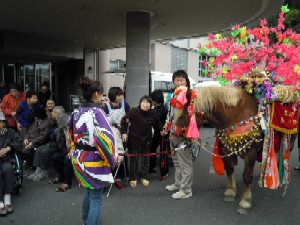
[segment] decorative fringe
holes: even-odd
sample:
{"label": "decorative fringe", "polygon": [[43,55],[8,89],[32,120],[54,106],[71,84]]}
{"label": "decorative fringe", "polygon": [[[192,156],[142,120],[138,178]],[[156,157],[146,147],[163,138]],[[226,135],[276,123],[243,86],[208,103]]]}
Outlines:
{"label": "decorative fringe", "polygon": [[284,134],[282,136],[280,154],[281,158],[281,162],[279,161],[281,168],[279,167],[280,168],[279,173],[281,177],[280,184],[283,185],[283,184],[288,185],[290,182],[290,135]]}
{"label": "decorative fringe", "polygon": [[200,137],[199,133],[199,129],[198,129],[196,121],[195,114],[193,114],[190,120],[189,126],[187,127],[187,131],[185,137],[189,139],[199,139]]}
{"label": "decorative fringe", "polygon": [[212,158],[212,162],[215,173],[219,175],[224,175],[224,171],[225,171],[224,167],[224,163],[222,158],[220,156],[219,144],[219,140],[217,136],[214,148],[214,153]]}
{"label": "decorative fringe", "polygon": [[274,146],[274,132],[272,128],[271,133],[271,142],[269,151],[266,164],[264,180],[264,187],[266,187],[270,189],[277,189],[279,185],[279,179],[277,163]]}
{"label": "decorative fringe", "polygon": [[280,184],[283,184],[284,174],[283,157],[282,153],[283,154],[281,150],[279,153],[279,163],[278,168],[279,178]]}

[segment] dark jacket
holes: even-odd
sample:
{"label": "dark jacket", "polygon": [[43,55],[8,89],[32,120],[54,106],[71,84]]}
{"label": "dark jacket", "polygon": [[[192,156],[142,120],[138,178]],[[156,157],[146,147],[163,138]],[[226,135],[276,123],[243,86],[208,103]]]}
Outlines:
{"label": "dark jacket", "polygon": [[122,118],[121,125],[121,130],[122,134],[127,134],[128,125],[127,121],[128,119],[130,124],[128,136],[128,141],[127,145],[129,149],[134,150],[143,149],[147,152],[150,148],[152,137],[152,128],[161,130],[162,126],[159,120],[156,115],[156,113],[153,109],[147,110],[149,111],[144,111],[139,108],[132,108],[126,116]]}
{"label": "dark jacket", "polygon": [[22,145],[22,141],[18,133],[12,129],[8,128],[7,127],[7,131],[5,134],[1,135],[0,136],[0,149],[5,148],[9,146],[11,149],[6,155],[4,158],[0,158],[0,161],[7,161],[14,158],[14,153],[20,149]]}
{"label": "dark jacket", "polygon": [[[167,118],[168,110],[168,108],[163,104],[165,103],[162,103],[160,104],[154,108],[154,109],[156,113],[156,115],[160,121],[161,124],[164,124]],[[159,129],[158,131],[160,131]]]}
{"label": "dark jacket", "polygon": [[49,143],[49,133],[50,123],[48,119],[41,120],[35,119],[35,120],[29,128],[28,132],[25,134],[24,139],[28,139],[30,143],[31,141],[32,143],[34,148],[47,143],[48,141]]}
{"label": "dark jacket", "polygon": [[38,99],[40,103],[43,107],[47,107],[46,106],[47,101],[51,98],[51,91],[49,90],[47,90],[46,93],[39,92],[38,95]]}

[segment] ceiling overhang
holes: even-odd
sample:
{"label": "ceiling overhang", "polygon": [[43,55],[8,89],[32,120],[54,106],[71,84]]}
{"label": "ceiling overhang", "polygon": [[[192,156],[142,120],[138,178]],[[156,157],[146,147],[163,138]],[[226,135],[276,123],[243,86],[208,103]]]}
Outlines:
{"label": "ceiling overhang", "polygon": [[178,0],[112,0],[108,1],[92,0],[87,1],[85,0],[46,0],[42,1],[34,0],[25,0],[23,1],[12,0],[8,1],[2,1],[0,9],[0,30],[4,30],[15,31],[33,35],[78,43],[86,48],[97,49],[106,49],[126,45],[126,13],[137,10],[151,13],[150,40],[164,40],[203,36],[209,33],[227,30],[237,23],[250,26],[258,24],[259,20],[263,18],[269,17],[278,13],[282,2],[278,0],[240,0],[236,1],[230,0],[190,0],[186,1]]}

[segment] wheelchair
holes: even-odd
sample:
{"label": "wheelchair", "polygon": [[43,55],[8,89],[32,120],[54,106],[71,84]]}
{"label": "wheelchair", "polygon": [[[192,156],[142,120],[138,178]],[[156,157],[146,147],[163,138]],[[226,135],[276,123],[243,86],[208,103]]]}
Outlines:
{"label": "wheelchair", "polygon": [[13,185],[13,194],[20,195],[21,195],[22,191],[23,179],[23,170],[22,161],[20,157],[17,153],[14,153],[14,158],[10,160],[11,165],[12,164],[14,176]]}

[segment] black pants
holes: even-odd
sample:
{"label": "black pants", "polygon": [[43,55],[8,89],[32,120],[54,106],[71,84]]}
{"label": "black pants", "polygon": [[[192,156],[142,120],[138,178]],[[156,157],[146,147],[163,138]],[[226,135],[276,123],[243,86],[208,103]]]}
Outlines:
{"label": "black pants", "polygon": [[169,173],[169,163],[170,145],[168,136],[166,136],[162,138],[162,140],[160,148],[160,152],[166,152],[168,153],[164,153],[160,154],[160,173],[162,177]]}
{"label": "black pants", "polygon": [[71,160],[63,154],[58,152],[52,155],[51,159],[53,163],[55,169],[58,174],[58,178],[60,182],[63,182],[69,185],[70,187],[72,184],[72,179],[74,175],[74,172]]}
{"label": "black pants", "polygon": [[23,149],[21,152],[21,156],[24,161],[26,161],[26,167],[25,169],[33,166],[33,164],[34,156],[35,152],[33,148],[29,148],[31,149]]}
{"label": "black pants", "polygon": [[[163,152],[169,152],[170,150],[169,144],[169,140],[168,136],[162,137],[161,136],[159,132],[158,133],[154,133],[154,135],[152,141],[150,152],[152,153],[156,153],[156,151],[159,146],[160,155],[159,159],[160,174],[162,177],[166,175],[169,171],[169,153],[160,153]],[[156,155],[154,156],[150,156],[150,167],[149,165],[150,170],[154,169],[156,167],[157,161]]]}
{"label": "black pants", "polygon": [[12,193],[13,189],[13,170],[12,166],[10,162],[1,162],[0,160],[0,201],[4,202],[4,195]]}
{"label": "black pants", "polygon": [[[144,157],[138,156],[132,156],[134,157],[130,157],[130,174],[131,180],[137,180],[138,166],[139,158],[141,158],[141,178],[146,179],[147,179],[148,175],[149,165],[149,156],[142,156]],[[149,147],[144,149],[142,146],[140,146],[136,149],[129,149],[129,153],[132,154],[145,154],[149,153],[150,150]]]}
{"label": "black pants", "polygon": [[[157,153],[157,149],[161,144],[162,137],[161,136],[159,132],[157,131],[155,131],[154,135],[153,135],[151,144],[150,153]],[[156,168],[157,160],[157,155],[152,155],[154,156],[150,156],[149,163],[149,170],[154,170]]]}

